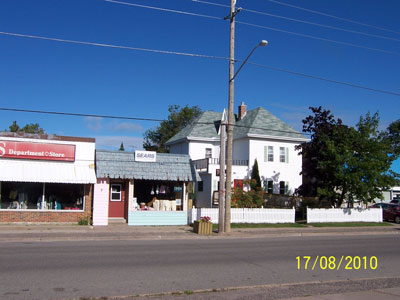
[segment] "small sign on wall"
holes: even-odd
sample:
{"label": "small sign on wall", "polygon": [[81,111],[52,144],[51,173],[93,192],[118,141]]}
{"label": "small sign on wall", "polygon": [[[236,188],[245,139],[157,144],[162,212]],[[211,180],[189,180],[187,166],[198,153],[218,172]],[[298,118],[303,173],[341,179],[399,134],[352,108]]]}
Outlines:
{"label": "small sign on wall", "polygon": [[156,152],[154,151],[135,151],[135,161],[142,162],[156,162]]}

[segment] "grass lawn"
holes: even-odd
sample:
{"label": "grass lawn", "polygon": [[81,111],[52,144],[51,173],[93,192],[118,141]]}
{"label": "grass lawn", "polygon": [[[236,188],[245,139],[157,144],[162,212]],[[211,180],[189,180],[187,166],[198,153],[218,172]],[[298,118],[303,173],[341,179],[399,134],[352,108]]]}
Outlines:
{"label": "grass lawn", "polygon": [[394,226],[390,223],[384,222],[380,223],[372,222],[339,222],[337,223],[309,223],[308,225],[315,227],[356,227],[375,226]]}

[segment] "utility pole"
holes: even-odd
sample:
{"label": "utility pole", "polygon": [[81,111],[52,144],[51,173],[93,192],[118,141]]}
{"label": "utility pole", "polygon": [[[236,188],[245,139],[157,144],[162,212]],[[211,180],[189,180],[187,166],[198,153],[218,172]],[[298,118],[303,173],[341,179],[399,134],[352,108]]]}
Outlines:
{"label": "utility pole", "polygon": [[220,171],[219,194],[219,218],[218,233],[221,234],[226,231],[225,230],[225,175],[225,142],[226,120],[226,113],[224,108],[224,110],[221,121],[220,130]]}
{"label": "utility pole", "polygon": [[231,204],[232,182],[232,161],[233,139],[233,129],[234,115],[233,111],[234,99],[234,62],[235,22],[235,16],[240,11],[235,9],[236,0],[231,0],[231,5],[229,18],[230,20],[230,46],[229,69],[229,85],[228,118],[227,141],[227,148],[226,189],[225,214],[225,232],[231,232]]}

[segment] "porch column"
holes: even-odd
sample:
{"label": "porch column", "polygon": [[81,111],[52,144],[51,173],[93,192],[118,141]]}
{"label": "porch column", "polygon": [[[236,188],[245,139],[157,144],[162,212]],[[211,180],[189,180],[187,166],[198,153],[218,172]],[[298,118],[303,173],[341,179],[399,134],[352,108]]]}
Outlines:
{"label": "porch column", "polygon": [[182,195],[183,211],[187,211],[188,204],[187,202],[186,191],[186,187],[185,182],[183,182]]}
{"label": "porch column", "polygon": [[133,201],[134,197],[134,180],[132,179],[129,180],[128,197],[128,211],[134,211],[134,205]]}

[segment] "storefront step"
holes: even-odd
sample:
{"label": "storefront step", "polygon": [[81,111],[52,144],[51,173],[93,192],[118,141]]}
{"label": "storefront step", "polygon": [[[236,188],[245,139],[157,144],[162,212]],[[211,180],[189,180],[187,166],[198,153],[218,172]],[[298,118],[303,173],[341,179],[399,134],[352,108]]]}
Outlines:
{"label": "storefront step", "polygon": [[127,223],[125,219],[126,218],[108,218],[108,223],[111,224],[125,224]]}

